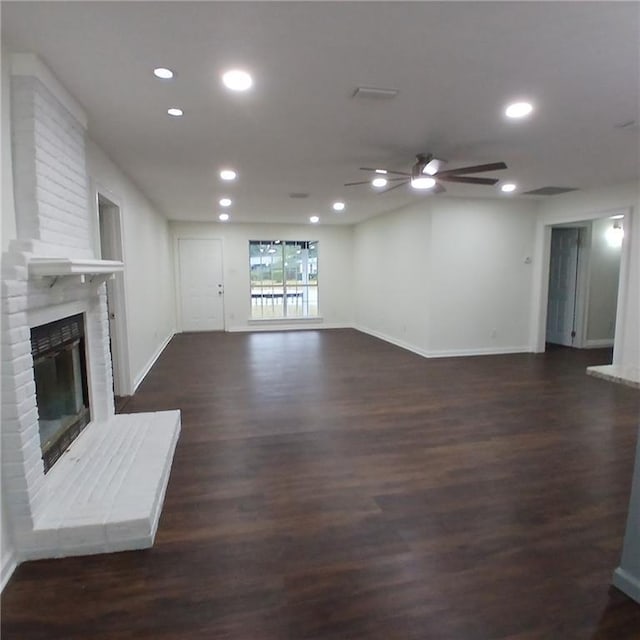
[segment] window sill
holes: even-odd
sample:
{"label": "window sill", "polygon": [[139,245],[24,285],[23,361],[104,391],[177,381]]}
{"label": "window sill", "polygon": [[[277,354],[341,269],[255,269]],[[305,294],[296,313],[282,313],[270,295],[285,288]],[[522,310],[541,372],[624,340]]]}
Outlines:
{"label": "window sill", "polygon": [[314,324],[323,322],[323,316],[310,316],[301,318],[300,317],[290,318],[286,317],[278,318],[254,319],[247,319],[247,325],[258,325],[281,324]]}

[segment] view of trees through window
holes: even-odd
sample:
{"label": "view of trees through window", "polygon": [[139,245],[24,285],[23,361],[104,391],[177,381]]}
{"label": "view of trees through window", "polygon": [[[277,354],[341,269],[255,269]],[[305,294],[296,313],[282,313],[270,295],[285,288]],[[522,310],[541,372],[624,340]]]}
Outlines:
{"label": "view of trees through window", "polygon": [[249,244],[251,291],[251,319],[288,318],[313,317],[318,315],[318,241],[251,240]]}

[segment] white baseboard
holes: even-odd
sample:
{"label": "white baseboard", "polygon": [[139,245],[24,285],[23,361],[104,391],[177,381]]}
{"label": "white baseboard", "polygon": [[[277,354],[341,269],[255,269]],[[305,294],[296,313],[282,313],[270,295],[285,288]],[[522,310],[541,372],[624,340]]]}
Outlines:
{"label": "white baseboard", "polygon": [[531,353],[530,346],[504,347],[491,347],[471,349],[455,349],[449,350],[429,351],[417,346],[363,326],[356,325],[353,328],[364,333],[368,334],[426,358],[466,357],[471,356],[476,356],[499,355],[521,353]]}
{"label": "white baseboard", "polygon": [[372,329],[359,325],[354,325],[353,328],[357,330],[382,340],[426,358],[430,357],[429,353],[425,350],[409,343],[397,339]]}
{"label": "white baseboard", "polygon": [[137,389],[168,344],[175,334],[175,331],[171,331],[152,356],[140,373],[135,378],[133,392],[135,393]]}
{"label": "white baseboard", "polygon": [[491,347],[471,349],[434,351],[429,353],[428,357],[433,358],[458,357],[479,356],[500,355],[531,353],[531,350],[529,346],[510,346],[508,347]]}
{"label": "white baseboard", "polygon": [[610,348],[614,346],[614,339],[595,339],[593,340],[587,340],[583,343],[582,348],[586,349],[605,348]]}
{"label": "white baseboard", "polygon": [[640,604],[640,578],[632,575],[620,567],[615,570],[613,577],[612,584],[622,591],[631,598]]}
{"label": "white baseboard", "polygon": [[15,553],[11,552],[6,555],[2,560],[2,565],[0,568],[1,579],[0,584],[0,591],[4,590],[5,587],[18,565]]}

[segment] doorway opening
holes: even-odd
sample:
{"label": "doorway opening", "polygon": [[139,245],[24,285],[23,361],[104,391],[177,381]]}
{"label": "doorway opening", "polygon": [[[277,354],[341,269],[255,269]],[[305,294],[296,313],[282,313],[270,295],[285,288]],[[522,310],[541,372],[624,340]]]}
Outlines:
{"label": "doorway opening", "polygon": [[[124,273],[117,273],[113,279],[107,280],[106,285],[109,334],[116,411],[120,410],[131,393],[128,372],[128,352],[126,346],[126,325],[124,283]],[[97,203],[100,257],[104,260],[111,260],[124,261],[124,254],[121,227],[121,211],[118,205],[102,194],[97,193]]]}
{"label": "doorway opening", "polygon": [[623,213],[585,221],[551,226],[546,328],[545,344],[585,349],[590,348],[610,349],[610,358],[614,346],[621,261],[622,255]]}

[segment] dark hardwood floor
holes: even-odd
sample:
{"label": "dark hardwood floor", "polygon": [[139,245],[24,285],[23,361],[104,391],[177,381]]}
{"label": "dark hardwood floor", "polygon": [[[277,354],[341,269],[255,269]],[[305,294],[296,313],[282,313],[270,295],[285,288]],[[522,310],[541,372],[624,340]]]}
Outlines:
{"label": "dark hardwood floor", "polygon": [[176,335],[125,410],[129,412],[181,408],[183,425],[155,546],[147,551],[26,563],[18,568],[2,597],[2,639],[306,640],[439,640],[640,639],[640,606],[609,586],[621,549],[640,411],[639,391],[585,376],[586,365],[607,363],[609,352],[551,349],[545,354],[427,360],[352,330],[247,334],[190,334]]}

